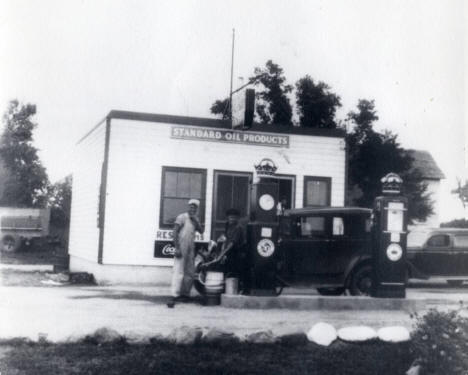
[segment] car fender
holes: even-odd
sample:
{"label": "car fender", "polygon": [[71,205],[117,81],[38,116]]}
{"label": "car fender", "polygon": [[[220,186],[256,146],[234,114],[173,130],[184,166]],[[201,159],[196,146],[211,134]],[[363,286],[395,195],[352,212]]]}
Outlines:
{"label": "car fender", "polygon": [[362,255],[352,258],[352,259],[349,263],[346,269],[344,275],[344,280],[345,278],[347,284],[349,277],[353,271],[357,266],[362,264],[365,263],[370,263],[372,259],[373,258],[369,255]]}
{"label": "car fender", "polygon": [[406,261],[409,275],[407,276],[410,278],[422,279],[427,280],[429,279],[429,276],[420,271],[420,270],[411,263],[412,262],[408,260]]}

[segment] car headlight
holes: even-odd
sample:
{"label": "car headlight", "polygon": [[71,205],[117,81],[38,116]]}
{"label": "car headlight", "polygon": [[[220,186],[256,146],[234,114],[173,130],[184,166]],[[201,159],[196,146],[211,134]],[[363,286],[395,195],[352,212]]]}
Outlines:
{"label": "car headlight", "polygon": [[257,245],[257,251],[260,256],[265,257],[269,257],[273,254],[275,250],[275,246],[273,242],[269,239],[261,239]]}
{"label": "car headlight", "polygon": [[403,251],[400,245],[395,243],[391,243],[387,248],[386,253],[388,258],[392,261],[397,261],[401,259],[403,252]]}

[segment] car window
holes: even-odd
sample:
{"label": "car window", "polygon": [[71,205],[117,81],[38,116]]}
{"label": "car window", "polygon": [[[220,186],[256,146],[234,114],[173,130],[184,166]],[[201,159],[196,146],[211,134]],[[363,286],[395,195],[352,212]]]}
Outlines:
{"label": "car window", "polygon": [[435,235],[431,237],[430,237],[427,243],[428,246],[435,247],[445,247],[449,246],[450,242],[449,237],[448,235]]}
{"label": "car window", "polygon": [[333,236],[340,236],[344,235],[344,222],[342,217],[333,217]]}
{"label": "car window", "polygon": [[309,237],[317,235],[321,235],[325,234],[325,217],[301,217],[300,222],[300,233],[302,237]]}
{"label": "car window", "polygon": [[467,248],[468,246],[468,235],[456,235],[454,238],[454,246],[457,248]]}

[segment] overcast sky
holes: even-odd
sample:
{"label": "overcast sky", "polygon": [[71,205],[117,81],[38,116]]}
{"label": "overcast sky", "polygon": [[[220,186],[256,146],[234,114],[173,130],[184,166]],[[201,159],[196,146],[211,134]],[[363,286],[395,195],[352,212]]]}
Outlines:
{"label": "overcast sky", "polygon": [[290,84],[307,74],[325,82],[341,97],[343,106],[337,116],[343,119],[360,98],[374,99],[380,119],[376,129],[388,129],[397,133],[403,147],[429,150],[447,177],[442,186],[443,204],[441,215],[443,220],[463,216],[462,206],[450,192],[456,185],[456,177],[467,178],[468,157],[464,152],[468,124],[465,110],[467,81],[463,70],[467,62],[466,34],[467,10],[462,1],[377,1],[373,0],[311,1],[74,1],[41,1],[1,0],[0,6],[0,109],[3,113],[9,100],[15,98],[38,105],[36,144],[52,181],[71,173],[70,152],[78,139],[112,109],[207,117],[212,101],[228,95],[232,28],[236,28],[235,77],[251,75],[255,66],[263,66],[269,58],[283,67]]}

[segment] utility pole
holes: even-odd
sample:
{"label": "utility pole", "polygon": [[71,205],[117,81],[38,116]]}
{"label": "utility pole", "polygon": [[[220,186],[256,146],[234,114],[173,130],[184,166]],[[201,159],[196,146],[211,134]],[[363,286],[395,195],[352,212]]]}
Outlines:
{"label": "utility pole", "polygon": [[233,75],[234,55],[234,51],[235,33],[235,29],[233,29],[232,32],[232,47],[231,66],[231,75],[230,80],[229,107],[229,118],[231,121],[231,126],[232,124],[232,104],[233,84]]}

